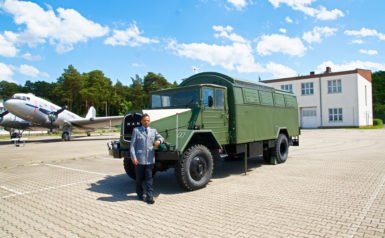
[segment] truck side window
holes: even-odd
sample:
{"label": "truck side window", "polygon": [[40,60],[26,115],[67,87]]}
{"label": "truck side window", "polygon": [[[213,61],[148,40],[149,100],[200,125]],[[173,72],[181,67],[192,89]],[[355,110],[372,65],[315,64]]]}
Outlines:
{"label": "truck side window", "polygon": [[216,89],[215,92],[215,108],[218,109],[223,109],[224,107],[224,90],[222,89]]}
{"label": "truck side window", "polygon": [[203,105],[204,107],[208,107],[210,106],[209,103],[209,98],[211,95],[211,98],[214,98],[214,90],[211,88],[203,88]]}

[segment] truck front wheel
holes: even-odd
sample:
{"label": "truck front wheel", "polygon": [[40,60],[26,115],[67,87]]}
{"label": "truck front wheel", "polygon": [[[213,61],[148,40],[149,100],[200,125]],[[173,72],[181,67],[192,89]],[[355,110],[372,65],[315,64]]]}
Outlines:
{"label": "truck front wheel", "polygon": [[185,151],[182,158],[178,161],[176,168],[176,173],[177,179],[181,186],[188,190],[194,190],[199,189],[206,186],[212,176],[214,163],[212,155],[208,149],[208,148],[202,145],[193,145]]}
{"label": "truck front wheel", "polygon": [[275,147],[274,150],[275,156],[277,160],[278,163],[282,163],[286,162],[288,156],[289,148],[289,144],[287,136],[284,134],[279,134],[278,138],[276,141]]}

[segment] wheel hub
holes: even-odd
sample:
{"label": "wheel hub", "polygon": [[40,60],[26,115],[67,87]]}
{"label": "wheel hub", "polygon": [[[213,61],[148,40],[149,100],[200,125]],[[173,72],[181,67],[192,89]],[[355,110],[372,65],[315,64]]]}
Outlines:
{"label": "wheel hub", "polygon": [[203,158],[199,157],[194,157],[191,162],[190,167],[190,172],[191,176],[194,180],[199,181],[205,174],[207,170],[207,164],[205,160]]}

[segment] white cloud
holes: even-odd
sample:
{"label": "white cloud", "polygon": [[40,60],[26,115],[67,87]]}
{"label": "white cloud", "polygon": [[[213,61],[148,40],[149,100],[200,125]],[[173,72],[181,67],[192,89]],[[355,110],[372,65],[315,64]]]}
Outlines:
{"label": "white cloud", "polygon": [[378,53],[378,51],[376,50],[372,50],[360,49],[359,52],[363,54],[372,55],[377,55]]}
{"label": "white cloud", "polygon": [[217,38],[222,38],[230,40],[232,43],[225,45],[210,44],[202,43],[179,43],[175,40],[171,40],[168,45],[168,48],[178,55],[184,57],[196,60],[200,60],[208,63],[213,66],[220,66],[228,70],[236,70],[239,72],[263,72],[264,68],[259,64],[256,63],[253,54],[253,50],[249,41],[234,33],[232,33],[233,29],[231,26],[213,26],[213,30],[217,33],[213,34]]}
{"label": "white cloud", "polygon": [[27,76],[32,77],[48,77],[48,74],[44,72],[42,72],[33,66],[24,64],[22,64],[18,69],[19,73],[20,73]]}
{"label": "white cloud", "polygon": [[0,62],[0,81],[14,82],[14,80],[12,78],[14,74],[14,73],[11,67],[5,64]]}
{"label": "white cloud", "polygon": [[294,56],[303,56],[305,53],[307,49],[299,38],[291,38],[287,36],[283,35],[274,34],[272,35],[263,35],[261,39],[262,40],[258,42],[257,47],[257,52],[261,55],[269,55],[273,53],[279,53],[286,54]]}
{"label": "white cloud", "polygon": [[227,0],[227,2],[234,6],[237,10],[241,10],[246,7],[248,3],[247,0]]}
{"label": "white cloud", "polygon": [[9,57],[14,57],[16,56],[18,51],[16,47],[14,42],[17,37],[16,38],[16,34],[13,33],[8,31],[6,31],[2,34],[0,34],[0,56]]}
{"label": "white cloud", "polygon": [[68,9],[58,8],[56,12],[50,8],[45,10],[35,3],[13,0],[5,0],[1,7],[4,11],[13,15],[14,20],[17,25],[25,25],[25,29],[18,34],[18,42],[27,44],[31,46],[48,42],[56,47],[56,51],[59,53],[63,53],[72,50],[75,44],[82,42],[87,42],[87,39],[101,37],[107,34],[109,31],[108,27],[104,27],[99,24],[87,19],[73,9]]}
{"label": "white cloud", "polygon": [[145,44],[158,43],[159,41],[158,40],[145,37],[141,36],[143,32],[140,31],[136,24],[136,22],[129,27],[125,30],[113,30],[113,35],[107,38],[104,42],[105,44],[114,46],[118,45],[123,46],[129,46],[134,47],[139,46]]}
{"label": "white cloud", "polygon": [[288,77],[292,77],[297,75],[297,72],[294,70],[284,65],[275,63],[273,62],[269,62],[266,66],[266,72],[270,73],[272,74],[274,78],[281,78]]}
{"label": "white cloud", "polygon": [[360,39],[355,39],[357,40],[352,40],[352,44],[363,44],[364,42],[364,41]]}
{"label": "white cloud", "polygon": [[280,28],[279,31],[282,33],[286,33],[288,31],[284,28]]}
{"label": "white cloud", "polygon": [[270,3],[276,8],[278,8],[281,4],[285,4],[295,10],[300,11],[309,16],[317,18],[319,20],[334,20],[345,15],[344,14],[341,10],[337,9],[329,10],[322,6],[319,7],[319,9],[309,7],[312,3],[316,1],[317,0],[269,0]]}
{"label": "white cloud", "polygon": [[252,48],[250,44],[238,43],[234,43],[230,45],[221,45],[201,43],[193,43],[187,44],[183,43],[179,43],[173,40],[169,42],[169,49],[170,49],[180,56],[192,59],[199,60],[206,62],[213,66],[220,66],[226,69],[231,70],[236,70],[240,72],[259,72],[263,71],[262,67],[258,64],[256,64],[254,58],[252,54]]}
{"label": "white cloud", "polygon": [[286,22],[289,23],[293,23],[293,21],[288,15],[285,19]]}
{"label": "white cloud", "polygon": [[24,53],[22,56],[22,58],[23,58],[29,61],[38,61],[42,59],[42,57],[38,55],[32,55],[31,53],[27,52],[28,53]]}
{"label": "white cloud", "polygon": [[241,43],[247,43],[247,40],[246,40],[242,37],[241,36],[234,33],[232,33],[233,29],[231,26],[222,26],[214,25],[213,28],[214,31],[219,32],[214,34],[214,36],[217,38],[221,38],[228,39],[231,41]]}
{"label": "white cloud", "polygon": [[344,32],[346,35],[353,36],[363,37],[367,37],[371,36],[376,37],[381,40],[385,40],[385,34],[381,33],[374,29],[369,29],[364,27],[359,30],[347,30]]}
{"label": "white cloud", "polygon": [[[213,66],[220,66],[228,70],[235,70],[241,73],[269,73],[273,75],[273,77],[288,77],[297,75],[296,71],[284,65],[272,62],[265,65],[260,64],[255,62],[253,51],[250,41],[237,34],[233,33],[233,28],[230,26],[212,26],[215,32],[214,36],[217,38],[224,38],[230,40],[231,44],[224,45],[201,43],[179,43],[175,40],[170,40],[168,47],[169,49],[179,56],[187,58],[206,62]],[[194,71],[199,71],[198,67],[193,67]]]}
{"label": "white cloud", "polygon": [[357,68],[362,69],[366,69],[374,71],[380,71],[380,70],[384,71],[385,69],[385,64],[368,61],[364,61],[356,60],[357,61],[353,61],[342,64],[335,64],[334,62],[330,61],[326,61],[322,63],[317,67],[316,72],[320,73],[324,72],[327,66],[331,67],[332,71],[338,72],[339,71],[345,71],[357,69]]}
{"label": "white cloud", "polygon": [[323,27],[314,27],[312,31],[306,32],[304,33],[302,38],[307,42],[310,44],[310,43],[314,42],[318,42],[318,43],[322,41],[322,37],[328,37],[333,35],[338,31],[337,28]]}

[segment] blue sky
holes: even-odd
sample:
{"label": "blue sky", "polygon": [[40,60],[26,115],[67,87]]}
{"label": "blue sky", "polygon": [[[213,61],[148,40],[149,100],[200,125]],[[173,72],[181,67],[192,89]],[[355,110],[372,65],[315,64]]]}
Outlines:
{"label": "blue sky", "polygon": [[28,80],[54,82],[63,73],[63,69],[72,64],[81,72],[88,72],[95,69],[101,70],[114,82],[118,80],[126,84],[130,84],[130,78],[136,74],[143,76],[150,71],[164,75],[170,81],[180,81],[196,72],[215,71],[248,80],[271,79],[308,74],[311,71],[321,72],[329,65],[333,71],[351,70],[357,68],[369,69],[373,71],[385,70],[385,19],[384,14],[385,0],[341,0],[337,1],[317,0],[205,0],[187,1],[167,0],[163,1],[129,0],[94,1],[89,0],[43,1],[0,0],[0,79],[23,84]]}

